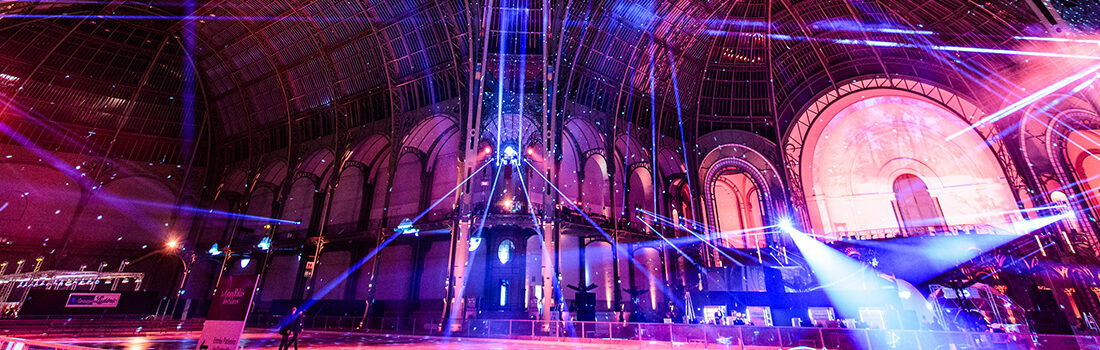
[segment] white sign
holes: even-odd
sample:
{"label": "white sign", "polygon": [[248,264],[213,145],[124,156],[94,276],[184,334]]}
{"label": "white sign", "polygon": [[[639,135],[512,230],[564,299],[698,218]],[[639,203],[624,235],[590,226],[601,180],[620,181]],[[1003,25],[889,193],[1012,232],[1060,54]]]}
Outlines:
{"label": "white sign", "polygon": [[203,327],[198,343],[197,350],[237,350],[240,338],[245,326],[245,321],[217,320],[205,320]]}
{"label": "white sign", "polygon": [[254,294],[255,286],[258,278],[255,274],[245,276],[223,276],[219,285],[224,287],[217,291],[211,303],[196,350],[237,350]]}
{"label": "white sign", "polygon": [[121,293],[70,293],[65,306],[67,308],[113,308],[118,306]]}

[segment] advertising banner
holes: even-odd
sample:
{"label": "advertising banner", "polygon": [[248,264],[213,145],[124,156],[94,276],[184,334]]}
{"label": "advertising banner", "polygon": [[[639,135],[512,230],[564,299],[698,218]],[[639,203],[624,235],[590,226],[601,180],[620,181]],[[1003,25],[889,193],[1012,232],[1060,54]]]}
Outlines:
{"label": "advertising banner", "polygon": [[250,308],[258,277],[257,275],[249,275],[245,276],[224,276],[219,284],[219,288],[212,301],[196,350],[236,350],[245,326],[245,322]]}
{"label": "advertising banner", "polygon": [[67,308],[113,308],[118,306],[121,297],[121,293],[70,293],[67,299],[65,306]]}
{"label": "advertising banner", "polygon": [[69,297],[65,302],[65,307],[115,307],[119,306],[119,300],[122,296],[122,293],[69,293]]}

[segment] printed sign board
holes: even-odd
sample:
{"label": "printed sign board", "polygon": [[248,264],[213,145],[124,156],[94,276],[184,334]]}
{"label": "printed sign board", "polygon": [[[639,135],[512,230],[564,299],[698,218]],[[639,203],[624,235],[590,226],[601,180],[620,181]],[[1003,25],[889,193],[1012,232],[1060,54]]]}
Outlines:
{"label": "printed sign board", "polygon": [[118,306],[121,295],[121,293],[70,293],[66,301],[65,308],[113,308]]}
{"label": "printed sign board", "polygon": [[246,276],[224,276],[219,284],[225,288],[219,288],[212,301],[196,350],[236,350],[247,319],[247,315],[251,305],[258,276],[254,275]]}

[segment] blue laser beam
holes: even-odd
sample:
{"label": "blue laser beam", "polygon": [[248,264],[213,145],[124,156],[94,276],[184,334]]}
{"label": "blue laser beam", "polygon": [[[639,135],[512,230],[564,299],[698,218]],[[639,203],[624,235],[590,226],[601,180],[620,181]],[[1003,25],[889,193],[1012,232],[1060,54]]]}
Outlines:
{"label": "blue laser beam", "polygon": [[[576,211],[599,233],[607,240],[618,253],[626,257],[629,262],[639,271],[643,273],[649,280],[656,280],[649,272],[648,269],[643,266],[624,250],[620,244],[609,235],[585,213],[566,195],[537,170],[539,169],[525,160],[523,162],[535,170],[531,172],[539,175],[545,182],[548,186],[554,190]],[[683,305],[683,300],[670,291],[665,285],[657,283],[653,286],[659,288],[669,301],[676,303],[678,307]]]}
{"label": "blue laser beam", "polygon": [[491,163],[487,163],[482,166],[473,172],[464,180],[432,204],[424,211],[413,219],[411,221],[415,223],[425,216],[433,209],[437,206],[452,194],[462,187],[465,183],[471,180],[475,175],[479,173]]}
{"label": "blue laser beam", "polygon": [[641,221],[649,230],[657,235],[665,242],[682,256],[690,263],[695,266],[699,266],[691,257],[678,247],[675,243],[671,242],[668,238],[663,235],[656,229],[649,224],[644,221]]}
{"label": "blue laser beam", "polygon": [[[404,235],[397,233],[393,234],[358,261],[312,295],[309,300],[303,303],[299,309],[304,313],[309,308],[343,282],[353,273],[363,266],[364,264],[379,253],[383,249],[399,237]],[[485,167],[483,166],[462,181],[443,198],[445,198],[462,186],[478,172]],[[279,322],[275,329],[281,329],[292,320],[288,318]],[[415,217],[420,218],[432,209],[431,207]]]}

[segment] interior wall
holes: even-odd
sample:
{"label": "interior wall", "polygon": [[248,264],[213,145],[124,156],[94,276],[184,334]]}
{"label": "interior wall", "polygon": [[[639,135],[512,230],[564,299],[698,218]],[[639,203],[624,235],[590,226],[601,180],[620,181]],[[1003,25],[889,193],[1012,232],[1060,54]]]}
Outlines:
{"label": "interior wall", "polygon": [[901,174],[912,174],[924,180],[941,207],[948,225],[999,224],[1012,220],[1003,213],[1016,210],[1015,199],[999,162],[983,139],[975,131],[966,131],[953,138],[947,139],[957,132],[967,129],[969,125],[948,109],[911,94],[868,94],[870,97],[849,102],[825,113],[815,122],[803,151],[802,171],[813,227],[816,232],[834,235],[844,231],[896,230],[900,227],[894,211],[892,183]]}
{"label": "interior wall", "polygon": [[1081,193],[1085,204],[1081,206],[1091,211],[1094,217],[1100,217],[1100,179],[1100,143],[1100,130],[1078,130],[1070,133],[1067,141],[1066,156],[1072,167],[1073,175],[1080,184]]}

